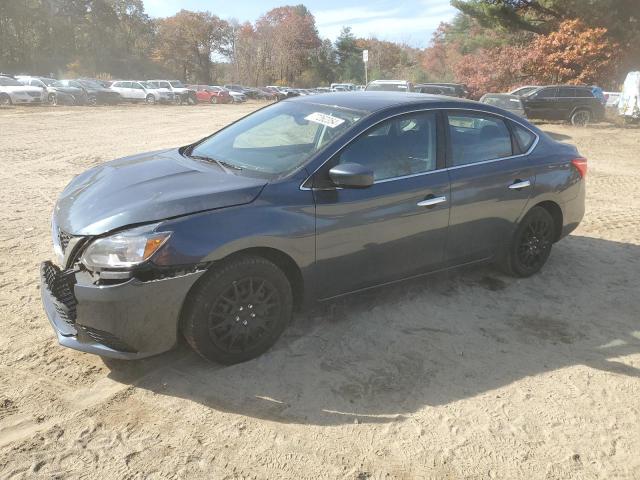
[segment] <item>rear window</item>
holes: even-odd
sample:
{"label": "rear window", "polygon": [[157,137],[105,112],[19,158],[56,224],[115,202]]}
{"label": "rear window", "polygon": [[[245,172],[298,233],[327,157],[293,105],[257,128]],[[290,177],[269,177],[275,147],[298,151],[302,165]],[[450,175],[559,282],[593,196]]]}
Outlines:
{"label": "rear window", "polygon": [[575,91],[575,97],[580,98],[594,98],[594,95],[591,89],[587,88],[576,88]]}

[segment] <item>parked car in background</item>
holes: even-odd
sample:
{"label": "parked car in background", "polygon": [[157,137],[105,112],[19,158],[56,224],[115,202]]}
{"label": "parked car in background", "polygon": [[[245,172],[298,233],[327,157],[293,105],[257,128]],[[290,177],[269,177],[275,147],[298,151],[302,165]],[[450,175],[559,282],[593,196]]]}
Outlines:
{"label": "parked car in background", "polygon": [[608,108],[617,108],[622,94],[621,92],[604,92],[604,94],[606,102],[605,107]]}
{"label": "parked car in background", "polygon": [[594,121],[601,121],[604,117],[604,105],[594,96],[591,87],[581,86],[558,85],[541,87],[521,97],[521,101],[528,118],[548,120],[563,120],[571,122],[573,125],[582,126]]}
{"label": "parked car in background", "polygon": [[520,96],[515,95],[496,93],[492,93],[490,94],[485,94],[480,100],[480,102],[500,108],[501,108],[521,117],[526,118],[526,113],[522,104]]}
{"label": "parked car in background", "polygon": [[417,93],[431,94],[458,97],[455,88],[443,86],[427,84],[418,84],[413,86],[413,91]]}
{"label": "parked car in background", "polygon": [[198,101],[197,99],[196,92],[192,89],[190,89],[179,80],[147,80],[147,83],[156,88],[161,89],[166,89],[174,94],[175,101],[179,104],[196,105]]}
{"label": "parked car in background", "polygon": [[166,103],[175,103],[174,93],[165,88],[159,89],[146,82],[138,81],[127,81],[119,80],[112,83],[110,89],[120,94],[124,100],[132,102],[146,102],[147,104]]}
{"label": "parked car in background", "polygon": [[122,97],[116,92],[102,86],[103,85],[92,80],[82,79],[78,79],[76,80],[61,80],[60,82],[64,85],[72,86],[81,88],[86,92],[88,104],[93,105],[101,104],[106,105],[114,105],[119,103],[122,101]]}
{"label": "parked car in background", "polygon": [[410,92],[414,89],[412,83],[404,80],[374,80],[367,85],[365,89],[367,91],[379,91],[402,92]]}
{"label": "parked car in background", "polygon": [[3,106],[17,104],[38,104],[44,101],[46,97],[43,88],[39,87],[25,85],[14,78],[6,76],[0,76],[0,106]]}
{"label": "parked car in background", "polygon": [[261,90],[272,95],[276,101],[279,101],[284,99],[287,98],[287,94],[276,89],[277,88],[269,87],[262,87]]}
{"label": "parked car in background", "polygon": [[509,94],[519,96],[523,96],[528,94],[540,88],[540,86],[534,86],[528,85],[530,86],[525,86],[519,87],[509,92]]}
{"label": "parked car in background", "polygon": [[76,89],[66,89],[63,87],[57,88],[52,85],[57,82],[53,78],[33,76],[19,75],[15,77],[21,84],[41,88],[43,91],[43,101],[53,105],[61,104],[72,105],[86,103],[86,99],[77,100],[72,90]]}
{"label": "parked car in background", "polygon": [[230,94],[226,90],[221,87],[217,87],[205,85],[186,85],[191,89],[195,91],[197,99],[200,102],[215,104],[220,103],[230,103],[233,101]]}
{"label": "parked car in background", "polygon": [[271,347],[287,327],[295,307],[459,266],[494,262],[514,277],[528,277],[543,269],[554,244],[577,228],[584,216],[586,161],[572,145],[556,141],[522,118],[489,105],[433,96],[384,92],[356,92],[295,98],[261,109],[210,136],[183,147],[134,155],[97,166],[76,177],[58,197],[51,222],[56,263],[49,260],[41,265],[40,291],[44,307],[61,345],[102,356],[135,360],[171,349],[182,335],[196,352],[211,360],[228,364],[251,360]]}
{"label": "parked car in background", "polygon": [[632,121],[634,122],[640,120],[640,72],[629,72],[626,78],[618,104],[618,114],[626,121]]}
{"label": "parked car in background", "polygon": [[232,98],[234,103],[241,103],[246,102],[248,98],[245,94],[238,91],[225,89],[226,90]]}
{"label": "parked car in background", "polygon": [[54,91],[48,95],[50,95],[49,101],[53,104],[87,105],[89,102],[87,91],[80,85],[75,85],[59,81],[55,81],[49,87],[49,89]]}
{"label": "parked car in background", "polygon": [[234,98],[228,90],[221,86],[210,85],[209,88],[214,91],[218,93],[217,103],[234,103]]}
{"label": "parked car in background", "polygon": [[356,86],[352,83],[331,83],[330,88],[331,91],[334,92],[338,91],[342,92],[347,91],[354,91]]}
{"label": "parked car in background", "polygon": [[462,84],[454,83],[439,83],[429,82],[427,83],[421,83],[422,86],[426,86],[441,87],[453,89],[453,96],[460,98],[468,98],[469,94],[468,90],[466,85]]}

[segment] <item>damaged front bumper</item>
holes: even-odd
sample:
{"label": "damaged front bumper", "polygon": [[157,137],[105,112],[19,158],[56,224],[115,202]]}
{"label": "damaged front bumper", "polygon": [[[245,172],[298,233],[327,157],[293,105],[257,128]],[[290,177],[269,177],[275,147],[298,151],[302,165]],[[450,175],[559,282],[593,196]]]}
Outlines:
{"label": "damaged front bumper", "polygon": [[98,285],[87,272],[68,270],[62,271],[56,266],[48,261],[41,264],[40,277],[41,295],[45,311],[61,345],[85,352],[118,359],[138,359],[162,353],[174,347],[177,342],[180,312],[187,293],[204,271],[200,270],[154,280],[144,281],[134,278],[116,284]]}

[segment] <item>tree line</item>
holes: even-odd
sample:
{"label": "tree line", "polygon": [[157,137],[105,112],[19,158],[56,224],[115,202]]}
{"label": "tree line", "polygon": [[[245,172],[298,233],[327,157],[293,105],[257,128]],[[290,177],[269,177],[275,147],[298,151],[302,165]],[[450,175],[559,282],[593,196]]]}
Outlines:
{"label": "tree line", "polygon": [[518,84],[563,82],[594,83],[609,86],[619,83],[629,69],[640,67],[640,3],[636,0],[452,0],[459,13],[450,23],[442,24],[427,48],[419,49],[408,45],[371,38],[357,38],[347,26],[335,41],[320,38],[313,15],[304,5],[284,6],[269,10],[254,22],[241,23],[232,19],[222,19],[213,12],[181,11],[167,18],[151,18],[145,11],[143,0],[21,0],[0,2],[0,72],[64,76],[97,76],[111,78],[144,78],[167,76],[193,83],[221,83],[236,82],[251,85],[282,84],[304,87],[322,85],[338,81],[364,83],[363,49],[369,49],[369,79],[397,78],[415,81],[454,81],[466,83],[474,94],[502,90]]}

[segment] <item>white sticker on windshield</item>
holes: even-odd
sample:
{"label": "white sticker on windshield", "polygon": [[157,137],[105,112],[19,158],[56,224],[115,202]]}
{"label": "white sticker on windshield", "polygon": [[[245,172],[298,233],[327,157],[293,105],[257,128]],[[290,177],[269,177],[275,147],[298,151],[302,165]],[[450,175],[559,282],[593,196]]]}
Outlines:
{"label": "white sticker on windshield", "polygon": [[340,125],[346,121],[340,118],[318,112],[315,112],[305,117],[305,120],[321,124],[330,128],[334,128]]}

